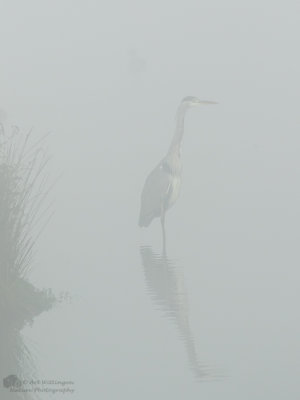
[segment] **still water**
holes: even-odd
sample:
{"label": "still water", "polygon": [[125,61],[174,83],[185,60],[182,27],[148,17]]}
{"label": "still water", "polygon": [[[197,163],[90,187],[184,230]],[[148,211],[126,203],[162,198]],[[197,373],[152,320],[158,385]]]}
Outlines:
{"label": "still water", "polygon": [[[55,395],[79,399],[98,396],[109,399],[126,398],[162,398],[257,399],[267,398],[280,399],[288,393],[298,393],[299,356],[299,327],[297,315],[299,277],[296,227],[297,209],[291,193],[294,188],[291,178],[277,166],[275,158],[283,155],[278,148],[273,152],[263,147],[263,139],[259,148],[242,146],[224,151],[216,146],[214,134],[206,143],[206,152],[213,148],[218,155],[217,161],[212,155],[207,168],[215,164],[207,179],[207,170],[193,169],[195,152],[188,146],[184,149],[184,183],[180,199],[166,217],[166,246],[164,250],[159,220],[155,220],[148,229],[140,230],[137,225],[140,195],[144,179],[152,166],[148,159],[154,158],[151,153],[142,164],[137,154],[132,161],[123,153],[100,157],[98,151],[90,149],[83,165],[76,160],[76,149],[71,150],[70,164],[52,190],[55,195],[55,212],[39,240],[35,244],[35,261],[28,284],[20,282],[26,293],[34,293],[40,308],[31,315],[31,323],[20,322],[15,326],[26,347],[31,367],[24,363],[20,365],[2,364],[2,375],[19,374],[32,387],[50,390],[64,387],[75,392]],[[38,392],[28,397],[53,398],[53,393]],[[6,334],[2,339],[4,349],[17,345],[9,342]],[[62,157],[67,157],[68,148],[61,146]],[[210,118],[225,111],[209,111]],[[43,298],[37,288],[48,288]],[[15,398],[2,388],[4,398]],[[290,158],[286,163],[286,170],[295,160]],[[199,134],[196,143],[201,147],[202,138]],[[67,381],[64,386],[52,381]]]}

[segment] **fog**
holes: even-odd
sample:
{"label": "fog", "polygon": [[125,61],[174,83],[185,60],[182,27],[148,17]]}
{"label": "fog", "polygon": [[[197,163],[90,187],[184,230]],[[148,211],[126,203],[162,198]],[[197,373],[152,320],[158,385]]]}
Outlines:
{"label": "fog", "polygon": [[[299,397],[300,350],[299,291],[299,181],[300,166],[299,67],[300,4],[296,1],[270,2],[266,0],[247,2],[213,0],[209,2],[190,0],[139,2],[131,0],[106,3],[87,0],[40,2],[32,0],[22,2],[2,0],[0,21],[1,72],[0,77],[0,122],[9,139],[22,143],[28,131],[49,162],[42,170],[45,178],[42,226],[32,225],[29,235],[33,248],[28,275],[14,275],[28,301],[23,308],[23,297],[14,298],[9,288],[2,284],[1,313],[5,315],[1,338],[1,398],[53,399],[53,392],[12,392],[15,382],[5,385],[4,379],[13,375],[23,381],[21,389],[53,389],[70,388],[73,392],[56,392],[56,398],[161,399],[261,400]],[[138,226],[142,190],[146,177],[167,153],[175,130],[177,107],[186,95],[219,104],[192,108],[186,112],[182,148],[182,186],[179,198],[165,216],[166,242],[164,246],[160,220],[156,217],[146,229]],[[1,154],[1,165],[8,165],[9,146]],[[1,272],[4,268],[4,241],[1,245]],[[2,183],[2,199],[6,190]],[[17,126],[18,136],[12,135]]]}

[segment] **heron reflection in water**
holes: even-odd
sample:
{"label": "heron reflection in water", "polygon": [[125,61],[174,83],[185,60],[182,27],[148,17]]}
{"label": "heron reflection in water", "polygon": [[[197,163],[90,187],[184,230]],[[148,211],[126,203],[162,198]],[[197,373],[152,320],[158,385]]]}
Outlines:
{"label": "heron reflection in water", "polygon": [[166,317],[174,322],[185,345],[187,355],[190,367],[195,375],[196,379],[203,380],[211,379],[215,377],[211,367],[200,363],[198,359],[195,343],[189,320],[188,297],[184,281],[183,270],[167,257],[165,250],[160,254],[154,252],[150,246],[140,246],[140,252],[148,291],[153,300],[164,313]]}
{"label": "heron reflection in water", "polygon": [[176,129],[169,149],[166,155],[152,171],[147,178],[145,182],[141,197],[141,206],[139,220],[139,227],[145,227],[149,226],[152,220],[157,217],[160,217],[164,240],[165,242],[165,213],[176,201],[180,193],[182,164],[181,159],[181,145],[184,132],[184,120],[186,111],[192,107],[207,104],[217,104],[216,102],[199,100],[195,97],[189,96],[184,98],[179,105],[176,117]]}

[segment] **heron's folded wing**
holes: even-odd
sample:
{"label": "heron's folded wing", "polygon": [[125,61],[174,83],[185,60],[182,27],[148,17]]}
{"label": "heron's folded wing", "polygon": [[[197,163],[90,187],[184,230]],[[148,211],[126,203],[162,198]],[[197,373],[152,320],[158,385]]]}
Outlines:
{"label": "heron's folded wing", "polygon": [[148,226],[153,218],[160,216],[162,204],[168,196],[168,192],[170,189],[171,183],[171,179],[170,174],[165,171],[162,167],[160,163],[149,175],[146,180],[142,193],[141,203],[140,220],[140,226]]}

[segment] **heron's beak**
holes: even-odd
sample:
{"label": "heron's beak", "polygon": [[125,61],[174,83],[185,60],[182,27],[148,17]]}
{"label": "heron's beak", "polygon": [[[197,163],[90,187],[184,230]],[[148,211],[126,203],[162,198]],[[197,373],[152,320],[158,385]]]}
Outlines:
{"label": "heron's beak", "polygon": [[194,103],[195,106],[200,105],[204,105],[202,104],[206,105],[213,104],[218,104],[217,102],[211,101],[202,100],[198,100],[194,102]]}

